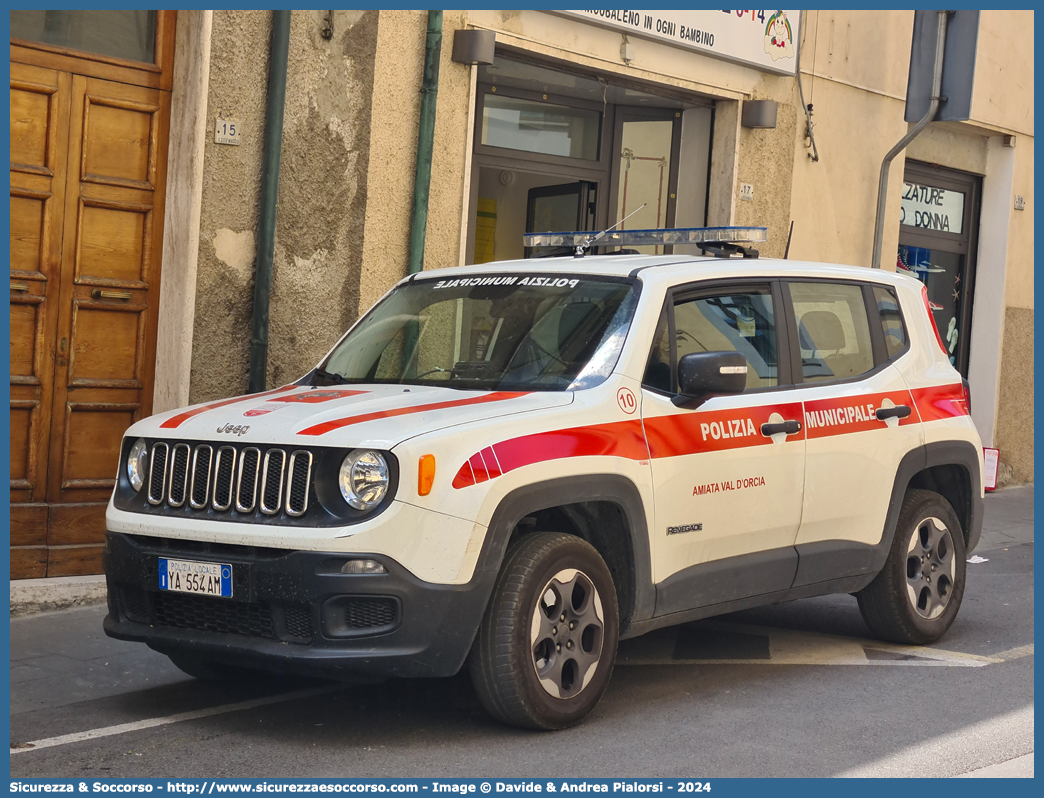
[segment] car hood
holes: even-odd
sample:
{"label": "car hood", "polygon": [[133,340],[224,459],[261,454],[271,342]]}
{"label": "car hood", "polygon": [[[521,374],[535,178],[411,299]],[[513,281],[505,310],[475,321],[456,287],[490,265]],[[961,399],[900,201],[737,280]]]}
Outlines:
{"label": "car hood", "polygon": [[567,405],[572,402],[573,392],[516,392],[464,391],[425,386],[367,385],[320,387],[288,385],[271,391],[205,403],[152,416],[132,426],[127,434],[157,438],[321,446],[355,446],[387,450],[412,437],[474,421]]}

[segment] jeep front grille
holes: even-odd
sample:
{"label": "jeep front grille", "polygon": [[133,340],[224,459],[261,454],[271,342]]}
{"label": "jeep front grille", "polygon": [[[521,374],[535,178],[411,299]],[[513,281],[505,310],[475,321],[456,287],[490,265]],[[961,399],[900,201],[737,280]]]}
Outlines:
{"label": "jeep front grille", "polygon": [[268,449],[265,455],[262,471],[262,478],[260,504],[261,511],[268,515],[274,515],[280,511],[284,480],[284,468],[287,455],[283,449]]}
{"label": "jeep front grille", "polygon": [[190,455],[190,447],[184,443],[178,443],[173,448],[171,463],[171,473],[167,495],[168,504],[173,507],[180,507],[185,503],[188,486],[188,470]]}
{"label": "jeep front grille", "polygon": [[215,485],[212,503],[213,509],[222,512],[229,510],[232,503],[234,479],[236,468],[236,450],[230,446],[223,446],[218,449],[215,470]]}
{"label": "jeep front grille", "polygon": [[306,451],[296,451],[291,455],[289,469],[289,487],[286,500],[286,511],[288,515],[295,517],[302,516],[307,511],[313,458],[311,453]]}
{"label": "jeep front grille", "polygon": [[247,513],[253,511],[256,500],[260,455],[260,451],[255,447],[246,447],[240,453],[237,477],[236,502],[236,510],[241,513]]}
{"label": "jeep front grille", "polygon": [[203,509],[207,506],[210,494],[211,476],[211,469],[213,458],[213,447],[205,445],[197,445],[193,453],[192,468],[192,477],[190,489],[190,506],[194,509]]}
{"label": "jeep front grille", "polygon": [[312,484],[313,454],[306,450],[288,450],[278,447],[237,446],[225,445],[216,448],[209,444],[169,443],[160,441],[153,444],[150,453],[146,497],[149,504],[159,509],[163,506],[191,511],[249,514],[259,513],[272,517],[282,514],[295,518],[303,516],[308,510]]}
{"label": "jeep front grille", "polygon": [[164,499],[169,451],[169,445],[160,441],[153,446],[150,456],[150,473],[148,483],[148,500],[150,504],[157,505],[162,504]]}

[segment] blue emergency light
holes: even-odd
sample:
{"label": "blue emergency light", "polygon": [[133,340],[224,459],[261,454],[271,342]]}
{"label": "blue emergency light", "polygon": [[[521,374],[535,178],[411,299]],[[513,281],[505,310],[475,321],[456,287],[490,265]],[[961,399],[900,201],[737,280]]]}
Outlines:
{"label": "blue emergency light", "polygon": [[574,247],[597,242],[599,246],[693,245],[730,243],[735,244],[764,243],[767,239],[767,227],[756,227],[727,226],[722,227],[646,229],[610,231],[599,237],[597,232],[588,231],[529,233],[523,235],[524,245],[528,247]]}
{"label": "blue emergency light", "polygon": [[524,245],[529,248],[552,247],[573,247],[575,257],[582,258],[592,245],[605,246],[695,246],[718,257],[730,257],[737,255],[747,258],[758,258],[758,250],[743,245],[765,242],[767,238],[767,229],[763,227],[724,226],[720,227],[619,230],[527,233],[523,237]]}

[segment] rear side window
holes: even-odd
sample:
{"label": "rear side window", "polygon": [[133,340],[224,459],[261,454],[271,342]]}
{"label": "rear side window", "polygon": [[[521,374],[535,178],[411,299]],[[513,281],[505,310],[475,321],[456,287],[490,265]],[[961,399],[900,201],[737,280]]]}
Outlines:
{"label": "rear side window", "polygon": [[874,286],[873,291],[882,327],[887,354],[889,359],[893,358],[905,348],[907,339],[897,297],[892,290],[884,286]]}
{"label": "rear side window", "polygon": [[868,317],[861,287],[857,285],[838,283],[792,282],[789,287],[797,324],[803,379],[805,383],[824,382],[854,378],[870,371],[875,367]]}

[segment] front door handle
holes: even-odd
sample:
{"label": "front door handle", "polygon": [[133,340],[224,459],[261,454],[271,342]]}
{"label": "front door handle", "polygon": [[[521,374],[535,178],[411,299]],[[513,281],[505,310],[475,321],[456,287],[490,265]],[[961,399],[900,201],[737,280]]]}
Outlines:
{"label": "front door handle", "polygon": [[883,421],[892,418],[902,419],[908,417],[912,412],[910,407],[905,405],[899,405],[892,407],[886,407],[878,408],[875,412],[876,418]]}
{"label": "front door handle", "polygon": [[801,429],[801,422],[794,420],[789,420],[779,423],[765,423],[761,425],[761,431],[762,435],[767,437],[784,432],[788,435],[797,434]]}

